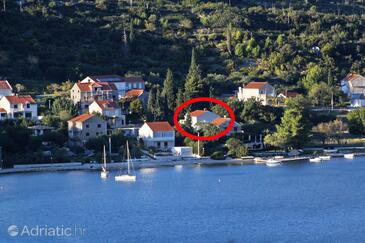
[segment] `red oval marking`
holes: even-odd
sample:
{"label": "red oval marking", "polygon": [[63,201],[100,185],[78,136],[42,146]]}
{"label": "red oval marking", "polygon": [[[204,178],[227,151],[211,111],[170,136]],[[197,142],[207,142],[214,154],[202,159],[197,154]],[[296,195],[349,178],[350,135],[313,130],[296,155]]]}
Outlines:
{"label": "red oval marking", "polygon": [[[233,128],[235,120],[235,116],[233,111],[229,106],[228,104],[220,100],[214,98],[208,97],[200,97],[198,98],[194,98],[187,101],[182,104],[178,107],[177,108],[174,113],[173,121],[176,128],[181,134],[194,140],[214,140],[219,138],[225,135]],[[222,106],[228,111],[230,118],[230,122],[227,128],[221,132],[217,134],[209,136],[199,136],[186,132],[180,125],[178,121],[178,116],[181,111],[187,106],[198,102],[210,102],[215,103]]]}

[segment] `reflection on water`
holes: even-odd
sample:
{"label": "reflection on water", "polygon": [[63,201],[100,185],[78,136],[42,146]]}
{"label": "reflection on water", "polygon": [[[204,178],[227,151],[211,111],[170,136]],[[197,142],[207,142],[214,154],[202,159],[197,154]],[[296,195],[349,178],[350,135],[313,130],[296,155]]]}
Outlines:
{"label": "reflection on water", "polygon": [[[364,232],[365,218],[365,165],[362,158],[356,158],[351,161],[336,159],[318,164],[303,163],[287,164],[272,168],[264,166],[178,166],[137,170],[137,181],[133,183],[115,183],[113,172],[107,180],[100,180],[100,173],[88,172],[32,173],[0,176],[0,242],[7,242],[14,239],[7,234],[8,225],[29,226],[43,225],[54,226],[75,226],[86,229],[85,235],[68,238],[61,238],[54,240],[61,242],[279,242],[363,242],[365,238]],[[51,238],[18,238],[13,242],[51,242]]]}

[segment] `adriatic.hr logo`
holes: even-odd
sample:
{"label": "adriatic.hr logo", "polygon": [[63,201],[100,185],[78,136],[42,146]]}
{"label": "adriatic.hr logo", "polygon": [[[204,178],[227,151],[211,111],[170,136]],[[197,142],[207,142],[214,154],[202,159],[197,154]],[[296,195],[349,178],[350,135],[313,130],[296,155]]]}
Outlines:
{"label": "adriatic.hr logo", "polygon": [[25,226],[9,225],[7,231],[8,229],[8,235],[12,237],[67,237],[84,236],[86,232],[86,228],[75,226],[71,227],[62,225],[58,226],[36,225],[32,226],[24,225]]}

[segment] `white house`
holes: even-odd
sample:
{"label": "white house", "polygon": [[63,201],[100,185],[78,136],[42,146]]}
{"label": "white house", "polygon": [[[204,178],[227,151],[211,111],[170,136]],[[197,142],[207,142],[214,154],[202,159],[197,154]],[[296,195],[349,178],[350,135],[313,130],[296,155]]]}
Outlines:
{"label": "white house", "polygon": [[98,113],[106,117],[107,119],[108,124],[113,128],[118,128],[122,126],[126,125],[126,116],[122,113],[121,108],[116,102],[112,101],[104,100],[100,100],[102,101],[95,101],[89,105],[89,112],[90,114],[94,113]]}
{"label": "white house", "polygon": [[100,75],[96,76],[88,76],[81,81],[81,83],[96,82],[100,82],[113,83],[116,87],[118,91],[118,98],[122,98],[128,90],[135,89],[140,89],[144,90],[145,88],[145,81],[140,77],[122,77],[118,75]]}
{"label": "white house", "polygon": [[139,139],[143,140],[145,147],[152,147],[157,148],[157,149],[166,151],[171,149],[175,144],[175,132],[173,128],[167,121],[162,121],[164,122],[145,122],[141,128],[139,130]]}
{"label": "white house", "polygon": [[107,122],[101,118],[93,114],[90,114],[86,113],[75,117],[68,121],[68,132],[69,138],[73,139],[77,139],[82,142],[85,142],[91,138],[94,138],[100,136],[107,135]]}
{"label": "white house", "polygon": [[9,82],[6,80],[0,80],[0,98],[4,96],[9,96],[13,95],[13,89]]}
{"label": "white house", "polygon": [[[195,127],[196,123],[209,123],[220,117],[220,116],[206,109],[202,109],[204,110],[197,110],[190,112],[192,127]],[[187,119],[187,115],[185,115],[185,120]]]}
{"label": "white house", "polygon": [[276,96],[275,90],[274,87],[267,82],[251,82],[241,88],[240,86],[237,94],[238,100],[243,101],[245,101],[251,98],[254,98],[261,101],[263,105],[267,105],[269,103],[269,99]]}
{"label": "white house", "polygon": [[32,97],[28,95],[21,96],[15,95],[11,95],[13,96],[3,96],[0,100],[0,119],[7,119],[5,118],[11,119],[20,117],[24,117],[28,119],[37,119],[38,114],[37,111],[37,104]]}
{"label": "white house", "polygon": [[[221,117],[219,117],[211,122],[211,124],[218,126],[221,130],[225,130],[228,127],[231,120],[231,118]],[[232,129],[227,133],[227,135],[231,135],[233,133],[241,133],[241,124],[237,123],[239,122],[234,121],[234,125]]]}
{"label": "white house", "polygon": [[341,81],[341,87],[342,91],[346,94],[351,101],[351,106],[356,107],[361,107],[365,106],[365,77],[361,76],[362,75],[350,73],[342,80]]}

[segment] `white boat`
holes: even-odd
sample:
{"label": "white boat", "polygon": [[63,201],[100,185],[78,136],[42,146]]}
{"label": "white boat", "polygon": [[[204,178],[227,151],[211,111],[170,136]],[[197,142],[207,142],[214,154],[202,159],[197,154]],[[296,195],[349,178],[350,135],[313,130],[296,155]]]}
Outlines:
{"label": "white boat", "polygon": [[320,156],[318,157],[322,160],[330,160],[331,158],[331,156]]}
{"label": "white boat", "polygon": [[356,156],[353,154],[344,154],[344,158],[347,159],[352,159]]}
{"label": "white boat", "polygon": [[128,167],[127,174],[122,174],[115,176],[115,181],[129,182],[133,182],[136,181],[136,175],[132,174],[132,170],[133,165],[131,161],[131,158],[129,150],[128,141],[127,142],[126,146],[127,152],[127,163]]}
{"label": "white boat", "polygon": [[322,161],[323,160],[319,157],[314,157],[316,158],[310,158],[309,161],[311,162],[318,163]]}
{"label": "white boat", "polygon": [[100,175],[102,179],[106,179],[109,175],[109,172],[107,171],[106,164],[106,158],[105,145],[103,148],[103,162],[104,164],[102,166],[102,170],[100,174]]}
{"label": "white boat", "polygon": [[278,160],[272,159],[270,159],[266,161],[266,166],[271,167],[273,167],[281,165],[281,162]]}

